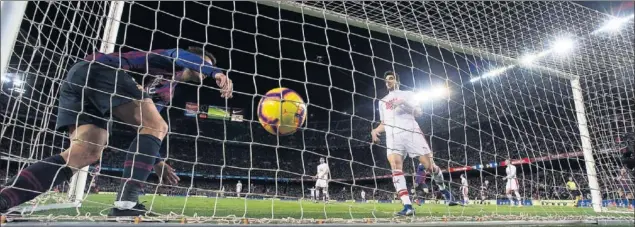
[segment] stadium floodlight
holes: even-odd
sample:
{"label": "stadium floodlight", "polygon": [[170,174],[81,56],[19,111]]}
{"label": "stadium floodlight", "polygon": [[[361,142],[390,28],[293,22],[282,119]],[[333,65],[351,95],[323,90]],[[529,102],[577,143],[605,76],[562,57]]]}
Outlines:
{"label": "stadium floodlight", "polygon": [[573,39],[569,38],[560,38],[553,43],[552,50],[553,51],[557,54],[566,54],[570,52],[575,46],[575,42]]}
{"label": "stadium floodlight", "polygon": [[416,102],[420,103],[433,100],[440,99],[447,96],[450,92],[449,88],[446,86],[437,86],[429,89],[420,91],[416,94],[415,99]]}
{"label": "stadium floodlight", "polygon": [[469,81],[473,83],[482,79],[488,78],[490,77],[494,77],[498,76],[502,74],[508,70],[515,67],[515,65],[509,65],[511,66],[507,66],[499,68],[494,69],[486,73],[479,77],[477,77],[473,78]]}
{"label": "stadium floodlight", "polygon": [[14,88],[16,87],[9,89],[16,93],[21,94],[25,93],[25,89],[23,88]]}
{"label": "stadium floodlight", "polygon": [[520,59],[520,64],[524,66],[530,66],[534,63],[538,56],[536,55],[526,55]]}
{"label": "stadium floodlight", "polygon": [[13,78],[12,82],[14,87],[21,87],[23,85],[24,81],[19,78]]}
{"label": "stadium floodlight", "polygon": [[635,17],[635,14],[631,14],[630,16],[619,18],[615,18],[608,21],[599,29],[594,32],[595,33],[605,32],[614,33],[620,31],[622,27],[630,21]]}

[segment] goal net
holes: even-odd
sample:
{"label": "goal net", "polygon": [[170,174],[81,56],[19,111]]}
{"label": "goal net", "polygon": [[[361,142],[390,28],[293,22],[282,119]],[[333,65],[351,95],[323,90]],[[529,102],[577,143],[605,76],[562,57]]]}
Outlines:
{"label": "goal net", "polygon": [[[13,187],[12,177],[34,162],[64,151],[70,143],[68,134],[55,130],[59,87],[72,65],[90,54],[180,48],[199,46],[214,54],[220,67],[234,82],[234,98],[225,101],[211,79],[200,84],[178,83],[171,102],[161,113],[170,127],[161,154],[181,179],[177,187],[164,184],[153,174],[144,185],[141,200],[152,211],[161,215],[156,220],[204,223],[356,223],[360,222],[389,223],[444,221],[516,221],[589,222],[604,219],[633,221],[633,166],[628,166],[635,141],[635,64],[633,15],[610,16],[571,2],[295,2],[291,1],[223,2],[47,2],[3,3],[3,19],[15,14],[23,20],[15,26],[15,43],[4,59],[0,99],[2,126],[0,133],[0,175],[7,188]],[[388,70],[398,73],[401,90],[415,91],[424,115],[417,120],[454,198],[466,206],[448,207],[436,184],[427,181],[429,191],[414,190],[417,161],[406,157],[403,170],[413,200],[422,204],[413,218],[391,219],[402,208],[395,192],[386,153],[385,136],[379,144],[371,143],[370,131],[379,124],[378,105],[388,92],[382,75]],[[138,131],[116,118],[108,118],[110,136],[100,161],[80,170],[67,185],[49,186],[49,192],[18,208],[24,219],[37,219],[46,216],[52,220],[106,220],[122,178],[127,148]],[[267,133],[258,122],[257,106],[264,93],[279,86],[295,90],[307,103],[308,119],[293,136],[277,136]],[[311,199],[320,158],[324,158],[330,169],[329,202]],[[513,193],[511,202],[506,192],[506,158],[517,168],[519,198]],[[26,4],[23,16],[19,12],[5,13],[5,7]],[[469,184],[465,200],[459,175],[466,174]],[[2,41],[12,39],[3,26]]]}

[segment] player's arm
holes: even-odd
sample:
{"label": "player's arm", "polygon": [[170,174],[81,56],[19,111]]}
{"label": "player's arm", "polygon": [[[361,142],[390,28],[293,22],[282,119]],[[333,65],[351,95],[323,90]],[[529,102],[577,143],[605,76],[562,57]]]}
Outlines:
{"label": "player's arm", "polygon": [[167,183],[170,185],[177,185],[180,180],[180,179],[176,174],[175,170],[170,166],[166,163],[159,157],[158,160],[159,160],[154,166],[154,170],[159,177],[159,178],[163,179],[163,182]]}
{"label": "player's arm", "polygon": [[384,121],[384,106],[380,103],[379,107],[380,119],[380,124],[375,128],[371,131],[372,142],[377,143],[380,141],[379,136],[381,133],[385,132]]}
{"label": "player's arm", "polygon": [[[223,72],[219,69],[214,66],[210,63],[204,60],[204,58],[198,55],[179,48],[174,49],[162,50],[156,52],[157,54],[168,57],[174,59],[174,63],[179,66],[185,68],[199,72],[203,74],[208,77],[213,77],[224,76]],[[153,64],[150,61],[149,64]]]}
{"label": "player's arm", "polygon": [[[221,90],[222,97],[226,97],[231,98],[231,93],[233,90],[233,84],[231,80],[219,69],[210,63],[205,61],[204,57],[198,55],[179,48],[163,50],[156,51],[157,54],[174,59],[174,63],[179,66],[185,68],[192,70],[195,72],[200,72],[207,77],[212,77],[215,79],[218,86]],[[153,64],[155,61],[149,61],[148,64]]]}
{"label": "player's arm", "polygon": [[381,134],[381,133],[385,132],[385,128],[383,122],[383,120],[376,128],[371,131],[372,142],[377,143],[380,141],[379,137]]}
{"label": "player's arm", "polygon": [[413,114],[413,116],[418,117],[422,115],[421,105],[419,100],[417,100],[416,95],[414,92],[409,91],[406,97],[408,98],[401,100],[403,99],[396,100],[393,104],[401,107],[402,110]]}

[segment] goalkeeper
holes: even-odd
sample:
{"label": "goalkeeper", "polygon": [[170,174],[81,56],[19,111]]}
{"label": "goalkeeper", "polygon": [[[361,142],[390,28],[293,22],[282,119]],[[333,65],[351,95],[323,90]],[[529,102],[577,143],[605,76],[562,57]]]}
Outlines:
{"label": "goalkeeper", "polygon": [[[181,49],[156,50],[148,52],[137,51],[107,54],[96,53],[75,64],[68,72],[67,76],[60,86],[59,108],[56,121],[58,130],[66,130],[70,133],[71,146],[60,154],[51,156],[24,169],[4,187],[0,191],[0,213],[28,201],[71,178],[74,172],[99,160],[102,152],[108,140],[108,127],[110,115],[136,127],[138,134],[131,143],[124,165],[124,179],[132,179],[123,184],[116,200],[115,206],[121,209],[113,209],[110,215],[121,216],[134,216],[146,214],[145,207],[139,203],[137,197],[142,185],[147,180],[152,168],[169,183],[175,183],[179,180],[168,165],[157,159],[162,142],[168,130],[168,125],[158,112],[171,100],[176,82],[188,81],[200,84],[205,77],[213,77],[220,88],[221,97],[232,98],[233,82],[220,70],[214,66],[215,59],[201,48],[191,47],[186,51]],[[151,79],[148,83],[143,79]]]}

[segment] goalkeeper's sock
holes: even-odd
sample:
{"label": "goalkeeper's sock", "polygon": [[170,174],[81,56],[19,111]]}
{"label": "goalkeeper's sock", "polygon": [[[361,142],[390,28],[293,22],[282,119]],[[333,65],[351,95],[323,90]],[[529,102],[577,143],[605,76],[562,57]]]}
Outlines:
{"label": "goalkeeper's sock", "polygon": [[34,164],[33,164],[19,172],[19,175],[7,181],[7,185],[5,187],[1,187],[0,195],[6,204],[0,206],[7,206],[6,209],[16,206],[33,199],[42,193],[47,191],[51,188],[69,180],[73,174],[71,167],[63,166],[67,163],[61,155],[54,155]]}
{"label": "goalkeeper's sock", "polygon": [[395,189],[397,192],[399,197],[404,205],[410,205],[411,201],[407,190],[406,181],[403,172],[400,170],[393,170],[392,173],[393,182]]}
{"label": "goalkeeper's sock", "polygon": [[507,197],[510,203],[510,205],[513,205],[513,198],[511,194],[506,194]]}
{"label": "goalkeeper's sock", "polygon": [[155,164],[157,153],[161,148],[162,143],[160,139],[152,135],[144,134],[140,134],[130,145],[124,166],[123,181],[121,182],[121,186],[116,198],[115,207],[123,209],[132,209],[138,201],[138,197],[142,187],[142,182],[145,182],[149,176]]}

